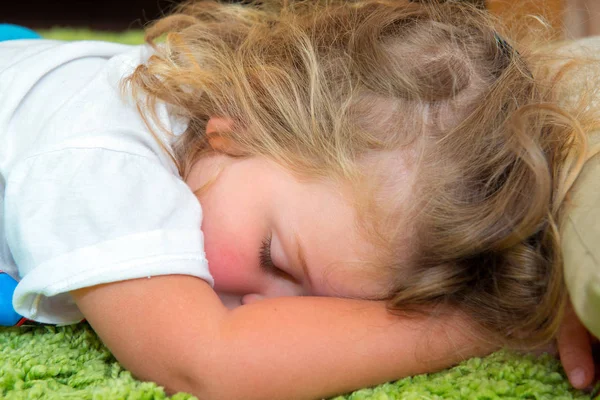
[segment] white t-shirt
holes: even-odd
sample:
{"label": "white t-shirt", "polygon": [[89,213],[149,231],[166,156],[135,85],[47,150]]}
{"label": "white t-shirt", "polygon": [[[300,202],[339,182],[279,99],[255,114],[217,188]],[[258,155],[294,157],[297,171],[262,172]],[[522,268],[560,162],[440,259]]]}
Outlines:
{"label": "white t-shirt", "polygon": [[[152,53],[148,46],[129,46],[100,42],[63,42],[43,40],[20,40],[0,43],[0,268],[20,281],[12,299],[16,311],[24,316],[41,322],[61,324],[77,322],[83,318],[69,294],[71,290],[115,281],[169,274],[193,275],[212,283],[203,247],[203,236],[200,228],[202,213],[198,201],[179,175],[175,166],[148,130],[131,99],[126,100],[120,89],[120,82]],[[167,105],[159,104],[157,111],[163,125],[178,134],[186,127],[169,117]],[[170,138],[164,136],[164,142],[168,147]]]}

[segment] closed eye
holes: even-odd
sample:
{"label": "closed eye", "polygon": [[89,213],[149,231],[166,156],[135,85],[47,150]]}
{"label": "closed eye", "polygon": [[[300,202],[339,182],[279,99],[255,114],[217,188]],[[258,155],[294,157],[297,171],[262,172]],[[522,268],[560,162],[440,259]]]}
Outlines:
{"label": "closed eye", "polygon": [[277,276],[288,280],[295,281],[294,277],[289,274],[275,265],[271,257],[271,243],[272,237],[269,233],[262,241],[259,253],[259,260],[260,268],[265,272],[269,274]]}

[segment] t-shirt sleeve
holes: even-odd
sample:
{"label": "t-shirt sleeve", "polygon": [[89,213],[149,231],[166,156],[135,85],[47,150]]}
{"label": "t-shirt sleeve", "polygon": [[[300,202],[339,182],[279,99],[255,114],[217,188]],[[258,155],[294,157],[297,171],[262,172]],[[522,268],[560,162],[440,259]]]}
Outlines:
{"label": "t-shirt sleeve", "polygon": [[26,317],[41,322],[61,324],[80,321],[82,316],[68,293],[72,290],[110,282],[161,275],[176,274],[192,275],[213,283],[204,254],[203,237],[200,227],[202,216],[200,204],[185,183],[157,161],[134,154],[101,148],[75,148],[45,153],[25,160],[13,170],[6,185],[5,211],[6,234],[9,247],[19,269],[20,281],[14,295],[13,303],[17,312]]}

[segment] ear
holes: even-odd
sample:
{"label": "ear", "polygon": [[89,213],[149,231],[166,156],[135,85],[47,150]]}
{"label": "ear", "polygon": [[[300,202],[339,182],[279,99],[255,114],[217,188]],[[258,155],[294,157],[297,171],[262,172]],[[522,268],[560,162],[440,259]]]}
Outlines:
{"label": "ear", "polygon": [[228,132],[232,127],[233,123],[229,118],[223,117],[211,117],[207,123],[206,128],[206,133],[210,146],[215,150],[229,155],[238,156],[244,154],[236,143],[232,142],[229,138],[222,136],[221,132]]}

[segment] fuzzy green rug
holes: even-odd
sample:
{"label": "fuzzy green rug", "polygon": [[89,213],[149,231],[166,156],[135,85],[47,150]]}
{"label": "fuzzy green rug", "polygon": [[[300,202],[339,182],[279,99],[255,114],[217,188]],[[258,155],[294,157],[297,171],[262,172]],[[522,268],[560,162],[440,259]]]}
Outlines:
{"label": "fuzzy green rug", "polygon": [[[124,370],[99,340],[87,324],[68,327],[11,328],[0,329],[0,399],[88,399],[92,400],[137,399],[164,399],[168,398],[160,387],[154,384],[135,380],[128,371]],[[436,374],[422,375],[367,389],[360,390],[346,396],[340,396],[334,400],[430,400],[453,399],[460,400],[527,399],[545,400],[590,399],[589,395],[571,389],[557,360],[548,356],[537,358],[504,352],[500,352],[483,359],[476,358],[465,362],[456,367]],[[57,29],[41,32],[44,37],[63,40],[84,39],[110,40],[133,44],[141,42],[142,34],[138,31],[119,33],[100,33],[83,30]],[[186,394],[178,394],[170,398],[175,400],[192,399],[196,398]]]}
{"label": "fuzzy green rug", "polygon": [[[155,384],[137,381],[116,361],[86,323],[75,326],[63,327],[12,328],[0,329],[0,398],[17,400],[42,399],[114,400],[118,399],[155,400],[168,398],[162,389]],[[395,382],[357,391],[347,396],[340,396],[334,400],[394,400],[398,399],[417,400],[459,399],[464,400],[523,399],[551,400],[590,399],[587,395],[571,389],[562,372],[559,364],[554,358],[547,356],[537,358],[504,352],[500,352],[483,359],[475,358],[467,361],[454,368],[438,373],[407,378]],[[170,398],[174,400],[195,399],[195,397],[181,393]]]}
{"label": "fuzzy green rug", "polygon": [[60,28],[59,27],[49,30],[42,30],[38,31],[45,39],[66,40],[100,40],[117,42],[127,44],[138,44],[143,42],[143,32],[139,30],[132,30],[123,32],[95,31],[87,29],[80,29]]}

